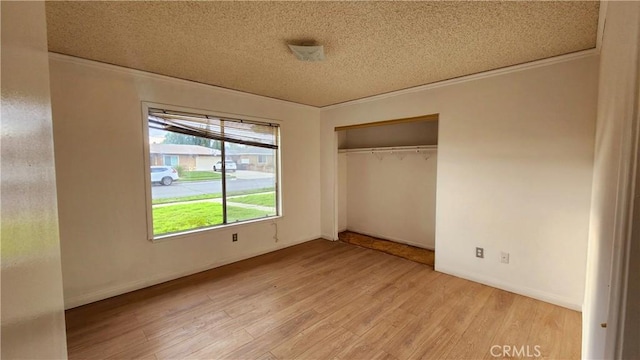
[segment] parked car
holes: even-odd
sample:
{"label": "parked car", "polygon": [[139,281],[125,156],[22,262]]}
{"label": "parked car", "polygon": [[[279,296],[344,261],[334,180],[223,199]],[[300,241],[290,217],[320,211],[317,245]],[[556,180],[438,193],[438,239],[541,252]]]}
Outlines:
{"label": "parked car", "polygon": [[[226,170],[230,172],[234,172],[237,170],[237,166],[235,162],[231,160],[226,160],[225,163]],[[219,161],[217,163],[213,165],[213,170],[216,171],[222,171],[222,163],[223,162]]]}
{"label": "parked car", "polygon": [[159,183],[166,186],[171,185],[175,181],[179,179],[177,170],[172,167],[168,166],[151,166],[151,183]]}

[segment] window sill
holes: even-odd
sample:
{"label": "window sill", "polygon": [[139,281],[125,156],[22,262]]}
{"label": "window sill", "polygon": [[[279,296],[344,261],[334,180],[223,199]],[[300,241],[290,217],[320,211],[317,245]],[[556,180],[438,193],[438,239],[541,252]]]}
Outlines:
{"label": "window sill", "polygon": [[226,231],[235,228],[258,223],[267,222],[273,222],[278,220],[282,218],[282,215],[277,215],[264,218],[241,221],[235,222],[230,224],[226,224],[203,228],[168,234],[153,237],[149,240],[154,243],[167,241],[177,239],[186,238],[190,237],[195,234],[200,234],[205,232],[209,232],[213,233],[222,231]]}

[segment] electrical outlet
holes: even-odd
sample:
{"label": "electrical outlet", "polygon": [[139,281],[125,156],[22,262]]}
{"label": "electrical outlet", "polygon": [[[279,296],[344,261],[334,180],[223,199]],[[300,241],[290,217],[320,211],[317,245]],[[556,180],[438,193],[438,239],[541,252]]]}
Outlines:
{"label": "electrical outlet", "polygon": [[476,247],[476,257],[480,258],[484,258],[484,249],[479,247]]}
{"label": "electrical outlet", "polygon": [[500,260],[502,262],[500,263],[509,264],[509,253],[503,252],[501,252],[501,256]]}
{"label": "electrical outlet", "polygon": [[238,241],[238,235],[237,233],[233,233],[232,237],[232,241],[234,242]]}

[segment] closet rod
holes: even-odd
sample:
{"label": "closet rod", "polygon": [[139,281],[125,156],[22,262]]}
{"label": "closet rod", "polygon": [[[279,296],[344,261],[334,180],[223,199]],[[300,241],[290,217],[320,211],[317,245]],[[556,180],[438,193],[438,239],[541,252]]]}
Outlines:
{"label": "closet rod", "polygon": [[425,145],[421,146],[409,146],[387,147],[366,148],[348,149],[339,149],[338,152],[341,153],[387,153],[410,152],[437,151],[437,145]]}

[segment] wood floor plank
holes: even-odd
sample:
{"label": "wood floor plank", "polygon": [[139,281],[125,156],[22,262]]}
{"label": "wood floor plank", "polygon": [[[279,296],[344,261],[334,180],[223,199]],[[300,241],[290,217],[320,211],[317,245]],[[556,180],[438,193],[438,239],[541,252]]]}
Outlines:
{"label": "wood floor plank", "polygon": [[582,333],[581,314],[576,311],[563,311],[564,315],[564,324],[562,335],[565,339],[559,351],[559,358],[572,359],[577,358],[581,358],[581,337]]}
{"label": "wood floor plank", "polygon": [[126,313],[109,320],[105,319],[96,320],[95,323],[87,325],[87,329],[81,329],[69,331],[67,334],[67,340],[71,347],[79,347],[94,346],[98,343],[103,342],[127,332],[135,330],[141,325],[139,319],[133,314],[127,317]]}
{"label": "wood floor plank", "polygon": [[[533,322],[531,315],[535,312],[535,308],[537,301],[533,299],[518,295],[513,295],[513,302],[511,306],[505,313],[503,323],[497,328],[496,328],[492,346],[496,344],[495,354],[504,345],[527,344],[528,339]],[[496,359],[490,352],[484,354],[484,359]],[[503,357],[508,359],[513,357],[507,356]],[[523,314],[529,314],[529,316],[523,316]]]}
{"label": "wood floor plank", "polygon": [[175,330],[182,328],[188,329],[192,328],[198,330],[206,327],[207,323],[221,324],[227,321],[231,320],[231,318],[227,313],[222,310],[219,310],[215,307],[210,305],[208,306],[204,306],[193,311],[168,319],[162,318],[158,318],[151,322],[141,327],[147,339],[153,339]]}
{"label": "wood floor plank", "polygon": [[541,358],[551,359],[556,357],[562,352],[562,348],[565,346],[564,341],[568,339],[562,337],[564,322],[564,314],[567,310],[554,305],[542,302],[536,302],[536,311],[532,321],[533,322],[526,345],[531,348],[537,345],[540,346]]}
{"label": "wood floor plank", "polygon": [[232,333],[225,337],[216,341],[209,345],[188,355],[188,358],[203,359],[216,359],[237,349],[237,348],[254,340],[252,336],[243,329],[242,329]]}
{"label": "wood floor plank", "polygon": [[193,335],[182,331],[175,330],[155,339],[152,339],[129,346],[117,348],[119,349],[114,355],[108,356],[100,356],[96,358],[115,360],[136,359],[151,357],[155,358],[154,352],[163,350],[177,345]]}
{"label": "wood floor plank", "polygon": [[296,272],[297,276],[286,279],[281,279],[269,281],[269,287],[244,299],[227,306],[222,306],[229,315],[234,317],[246,312],[254,310],[259,307],[264,305],[265,301],[276,301],[281,300],[286,301],[289,299],[296,301],[311,295],[313,295],[307,291],[312,290],[316,291],[330,284],[322,284],[318,285],[318,281],[327,277],[332,272],[341,267],[347,262],[357,262],[363,253],[343,253],[331,259],[330,263],[330,267],[325,266],[322,270],[311,268]]}
{"label": "wood floor plank", "polygon": [[[357,281],[368,268],[363,266],[363,269],[354,273],[353,275],[343,276],[332,282],[324,282],[324,284],[309,283],[304,287],[297,290],[298,298],[294,304],[279,311],[274,311],[269,316],[264,318],[259,322],[247,326],[247,330],[254,336],[259,336],[282,323],[301,311],[308,308],[312,308],[320,304],[328,304],[322,310],[332,309],[336,310],[344,306],[348,302],[352,300],[348,297],[344,297],[344,281]],[[353,258],[350,263],[353,265],[358,263],[358,258]],[[352,295],[356,297],[359,293]],[[339,299],[334,298],[339,297]]]}
{"label": "wood floor plank", "polygon": [[382,320],[351,344],[343,349],[343,350],[335,356],[342,359],[365,359],[372,358],[381,352],[386,343],[405,327],[409,323],[416,319],[416,316],[404,310],[398,308],[394,308],[389,312],[385,314]]}
{"label": "wood floor plank", "polygon": [[491,344],[521,345],[539,345],[545,358],[580,358],[580,313],[434,271],[430,267],[373,250],[339,242],[317,240],[77,308],[66,311],[69,358],[74,359],[251,359],[333,359],[494,358],[486,351]]}
{"label": "wood floor plank", "polygon": [[269,352],[267,352],[261,356],[256,358],[256,360],[278,360],[274,355]]}
{"label": "wood floor plank", "polygon": [[290,338],[271,350],[271,351],[278,359],[288,359],[295,358],[315,344],[320,342],[331,334],[335,329],[344,325],[349,322],[360,313],[367,310],[371,305],[371,298],[366,295],[362,295],[345,306],[339,308],[332,312],[326,317],[298,334]]}
{"label": "wood floor plank", "polygon": [[[404,359],[410,356],[416,356],[415,352],[425,348],[424,344],[432,339],[433,330],[438,326],[445,326],[454,333],[459,332],[461,335],[466,322],[470,322],[491,292],[492,288],[460,279],[456,282],[461,282],[467,286],[452,287],[457,290],[451,294],[451,298],[444,302],[441,294],[433,293],[426,303],[428,308],[438,311],[423,310],[418,317],[387,343],[383,350],[398,358]],[[417,355],[418,359],[423,356]]]}
{"label": "wood floor plank", "polygon": [[384,316],[393,308],[390,308],[383,303],[378,301],[372,297],[371,300],[372,306],[357,314],[347,323],[343,326],[348,330],[357,335],[362,335],[384,319]]}
{"label": "wood floor plank", "polygon": [[71,355],[70,358],[79,359],[85,359],[90,357],[94,354],[97,353],[104,357],[108,357],[118,352],[118,349],[131,345],[136,345],[146,341],[146,337],[142,331],[139,329],[126,332],[118,336],[112,337],[105,341],[103,341],[93,344],[84,344],[80,346],[72,345],[68,350]]}
{"label": "wood floor plank", "polygon": [[[492,329],[499,328],[504,321],[505,315],[513,303],[514,299],[513,295],[501,290],[493,289],[489,298],[478,314],[467,327],[452,348],[447,352],[446,357],[458,359],[467,358],[479,354],[490,354],[490,349],[495,343],[494,341],[495,333],[486,331],[486,329]],[[466,328],[462,325],[459,329]]]}
{"label": "wood floor plank", "polygon": [[[261,274],[267,278],[280,271],[280,276],[288,276],[287,269],[310,257],[322,255],[329,249],[335,249],[326,241],[315,241],[303,244],[305,252],[298,251],[300,245],[293,246],[282,250],[218,268],[213,271],[207,271],[164,283],[84,306],[76,308],[66,313],[67,334],[72,336],[77,333],[84,338],[85,333],[92,332],[97,328],[118,328],[121,323],[130,324],[133,317],[138,311],[156,311],[164,304],[170,304],[177,301],[175,297],[180,297],[213,287],[220,298],[229,299],[229,294],[237,296],[241,286],[245,286],[255,292],[261,291],[247,279]],[[270,271],[262,271],[261,267],[268,267]],[[225,288],[231,293],[224,293]],[[347,245],[342,248],[348,249]]]}
{"label": "wood floor plank", "polygon": [[[321,313],[329,312],[346,304],[353,298],[366,291],[358,286],[362,279],[367,277],[372,272],[379,268],[385,268],[394,266],[394,259],[388,257],[379,258],[380,255],[385,255],[369,250],[362,250],[370,254],[369,263],[358,264],[354,264],[355,268],[349,267],[350,271],[334,280],[333,278],[329,280],[332,285],[327,289],[328,294],[317,301],[313,306],[315,310]],[[345,296],[345,290],[348,291],[349,296]]]}
{"label": "wood floor plank", "polygon": [[266,352],[275,357],[270,350],[316,323],[325,317],[313,310],[308,310],[274,329],[270,331],[266,334],[257,338],[253,341],[240,347],[234,351],[222,357],[224,359],[252,359],[261,356]]}
{"label": "wood floor plank", "polygon": [[[270,307],[270,308],[260,320],[250,324],[246,324],[245,328],[252,336],[257,337],[261,336],[284,323],[296,317],[303,309],[295,299],[291,297],[287,297],[286,299],[280,299],[280,302]],[[264,305],[265,309],[268,305]]]}
{"label": "wood floor plank", "polygon": [[437,276],[431,276],[428,283],[421,287],[420,291],[416,292],[414,296],[406,299],[399,307],[416,315],[420,315],[426,311],[432,311],[433,309],[437,309],[438,304],[446,302],[455,291],[464,286],[464,282],[460,281],[460,279],[443,274],[438,273]]}
{"label": "wood floor plank", "polygon": [[[260,300],[260,304],[253,304],[254,311],[267,308],[268,314],[258,322],[246,325],[247,332],[257,337],[274,328],[294,317],[298,313],[312,307],[320,302],[331,293],[344,294],[340,290],[340,283],[349,277],[346,277],[332,283],[328,283],[321,285],[307,281],[302,285],[295,289],[295,294],[290,294],[290,290],[283,290],[288,296],[280,298],[275,302],[271,302],[267,299]],[[357,256],[351,260],[357,263]]]}
{"label": "wood floor plank", "polygon": [[347,330],[341,327],[339,327],[327,337],[309,348],[304,352],[300,354],[297,358],[302,359],[332,359],[344,349],[359,338],[358,336]]}
{"label": "wood floor plank", "polygon": [[158,360],[165,359],[182,359],[187,358],[192,354],[214,343],[219,342],[227,343],[226,337],[233,336],[235,332],[223,334],[219,332],[209,331],[203,331],[195,334],[192,334],[185,339],[172,346],[168,347],[156,352],[155,355]]}
{"label": "wood floor plank", "polygon": [[406,276],[399,279],[395,282],[371,295],[375,298],[383,303],[388,307],[395,308],[400,306],[415,298],[419,298],[420,294],[425,293],[424,287],[429,287],[435,277],[439,276],[440,273],[438,273],[426,266],[421,266],[407,276]]}
{"label": "wood floor plank", "polygon": [[154,353],[175,346],[195,335],[192,331],[188,331],[183,328],[178,328],[164,333],[161,335],[135,344],[131,344],[128,346],[119,347],[117,352],[111,356],[96,356],[94,352],[93,358],[104,358],[114,360],[133,359],[137,359],[151,356],[155,357]]}
{"label": "wood floor plank", "polygon": [[386,352],[382,350],[379,350],[378,352],[372,355],[369,359],[376,360],[397,360],[399,359]]}
{"label": "wood floor plank", "polygon": [[[463,334],[469,327],[471,323],[477,316],[485,305],[494,289],[483,285],[470,283],[466,289],[460,295],[459,299],[448,303],[441,308],[449,308],[446,315],[442,318],[438,317],[437,326],[435,332],[433,327],[428,328],[427,332],[429,335],[421,342],[416,351],[408,356],[411,358],[441,359],[439,358],[448,358],[447,354],[456,346]],[[478,357],[478,354],[482,354],[481,349],[478,352],[473,354],[472,357]],[[428,318],[435,320],[435,315]]]}

